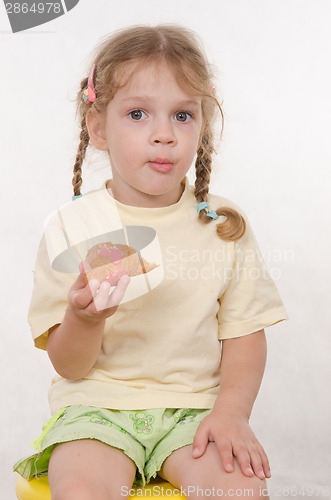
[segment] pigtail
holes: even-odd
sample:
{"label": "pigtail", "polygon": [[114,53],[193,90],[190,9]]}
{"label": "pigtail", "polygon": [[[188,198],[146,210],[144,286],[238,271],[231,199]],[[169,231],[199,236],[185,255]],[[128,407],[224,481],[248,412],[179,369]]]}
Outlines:
{"label": "pigtail", "polygon": [[74,166],[73,169],[73,176],[72,181],[74,196],[78,196],[81,195],[80,191],[82,183],[82,164],[86,155],[86,151],[89,144],[89,135],[86,122],[86,117],[89,105],[84,102],[82,98],[83,92],[87,85],[87,77],[81,83],[81,90],[78,96],[79,107],[82,108],[81,115],[82,116],[81,123],[80,142],[78,148]]}
{"label": "pigtail", "polygon": [[[195,191],[195,196],[198,202],[207,202],[208,197],[210,177],[212,161],[212,155],[214,151],[211,145],[212,141],[212,135],[209,124],[207,122],[203,135],[200,148],[198,149],[196,162],[195,165],[196,172]],[[219,237],[226,241],[236,241],[244,235],[246,228],[245,219],[234,209],[226,207],[221,207],[215,210],[218,216],[224,216],[227,218],[224,222],[216,224],[216,231]],[[211,217],[207,216],[207,209],[200,210],[199,217],[200,221],[204,223],[216,223]]]}
{"label": "pigtail", "polygon": [[87,127],[86,122],[86,113],[81,122],[81,126],[80,141],[73,170],[73,174],[72,183],[74,192],[74,196],[80,196],[80,190],[82,183],[82,169],[81,167],[86,154],[86,151],[89,144],[89,136]]}

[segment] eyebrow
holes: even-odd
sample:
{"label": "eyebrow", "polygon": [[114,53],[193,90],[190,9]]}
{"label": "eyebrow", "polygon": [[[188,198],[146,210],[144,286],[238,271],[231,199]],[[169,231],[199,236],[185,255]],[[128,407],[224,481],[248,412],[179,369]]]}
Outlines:
{"label": "eyebrow", "polygon": [[[136,102],[138,101],[143,102],[153,101],[153,99],[152,99],[148,96],[140,95],[142,96],[132,96],[125,98],[121,100],[121,103],[125,103],[133,101]],[[178,107],[183,106],[190,106],[199,107],[200,105],[201,104],[196,101],[190,100],[181,100],[176,103],[177,108]]]}

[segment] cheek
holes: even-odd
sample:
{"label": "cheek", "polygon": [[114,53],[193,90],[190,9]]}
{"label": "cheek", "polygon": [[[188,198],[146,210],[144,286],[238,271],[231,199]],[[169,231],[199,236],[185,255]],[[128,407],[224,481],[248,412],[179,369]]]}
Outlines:
{"label": "cheek", "polygon": [[109,147],[113,161],[124,170],[134,167],[135,161],[139,161],[142,155],[141,156],[143,142],[137,138],[135,134],[125,133],[122,129],[118,129],[115,133],[111,135],[109,145]]}
{"label": "cheek", "polygon": [[123,124],[120,123],[116,128],[114,132],[114,139],[113,143],[122,148],[124,148],[131,144],[136,145],[140,144],[143,135],[141,131],[138,127],[131,126],[127,123]]}
{"label": "cheek", "polygon": [[125,144],[127,141],[127,135],[123,132],[121,128],[114,125],[107,135],[107,139],[108,145],[110,150],[114,152],[125,151]]}
{"label": "cheek", "polygon": [[187,153],[191,152],[193,156],[194,156],[198,147],[199,142],[200,138],[200,128],[196,127],[194,127],[194,129],[190,131],[190,133],[186,135],[185,140],[186,148],[185,146]]}

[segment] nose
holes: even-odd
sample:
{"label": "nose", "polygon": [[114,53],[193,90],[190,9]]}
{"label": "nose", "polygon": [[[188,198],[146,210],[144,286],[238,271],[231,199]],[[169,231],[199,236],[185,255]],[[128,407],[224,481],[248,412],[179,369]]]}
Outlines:
{"label": "nose", "polygon": [[169,118],[159,118],[154,122],[151,134],[151,142],[155,144],[168,144],[172,145],[176,143],[176,138],[173,126]]}

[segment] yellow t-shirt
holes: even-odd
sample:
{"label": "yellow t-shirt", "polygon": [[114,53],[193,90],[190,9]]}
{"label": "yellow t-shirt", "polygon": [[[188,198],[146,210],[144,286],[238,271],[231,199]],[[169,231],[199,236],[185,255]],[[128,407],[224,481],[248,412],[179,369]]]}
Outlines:
{"label": "yellow t-shirt", "polygon": [[[226,242],[217,237],[215,225],[222,219],[203,225],[198,219],[194,188],[185,176],[185,189],[178,202],[169,206],[157,208],[144,208],[125,205],[113,199],[104,185],[100,190],[93,191],[68,204],[49,217],[39,248],[35,268],[35,281],[28,317],[36,347],[46,349],[48,330],[63,320],[67,304],[67,294],[78,273],[78,263],[84,248],[82,242],[127,227],[138,226],[154,230],[160,252],[163,274],[159,283],[138,297],[120,305],[115,314],[106,320],[102,347],[95,365],[88,375],[77,381],[69,381],[56,374],[49,391],[49,399],[52,413],[66,405],[81,404],[118,409],[136,409],[168,407],[212,408],[219,391],[220,379],[221,340],[249,334],[288,318],[276,287],[267,270],[246,217],[247,231],[238,242]],[[208,199],[210,209],[226,206],[240,210],[232,201],[210,193]],[[58,256],[67,248],[78,246],[79,257],[65,260]]]}

